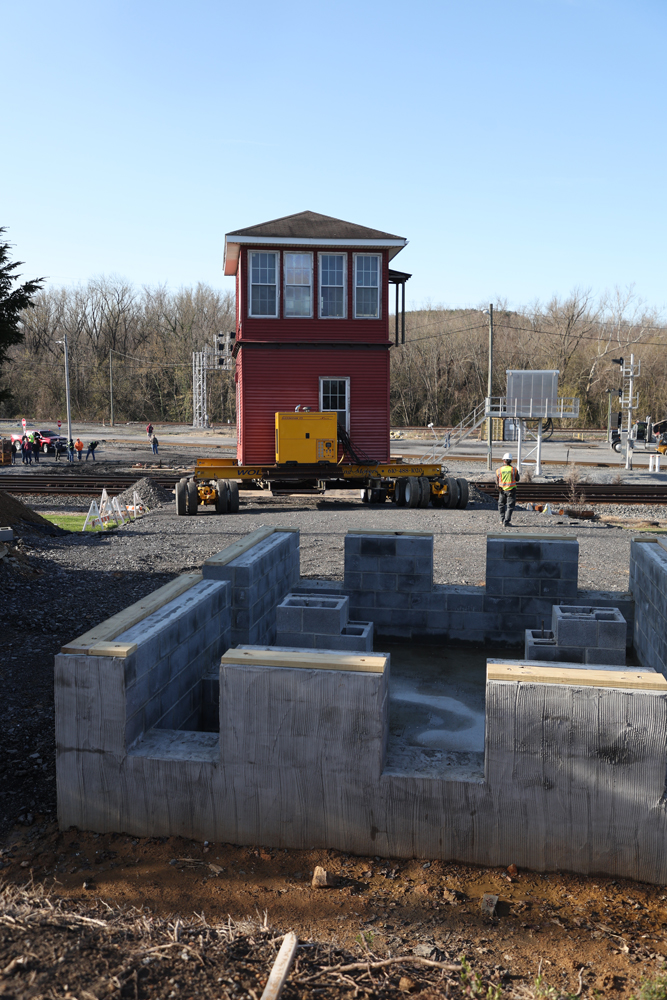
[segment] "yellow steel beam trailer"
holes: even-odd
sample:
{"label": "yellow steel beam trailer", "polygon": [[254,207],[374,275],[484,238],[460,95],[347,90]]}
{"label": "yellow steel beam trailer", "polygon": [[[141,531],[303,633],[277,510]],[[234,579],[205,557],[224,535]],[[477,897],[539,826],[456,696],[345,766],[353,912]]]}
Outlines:
{"label": "yellow steel beam trailer", "polygon": [[274,465],[239,465],[235,459],[196,459],[194,477],[181,479],[176,487],[176,506],[178,515],[195,515],[199,505],[213,506],[218,514],[238,512],[239,506],[239,482],[261,491],[279,486],[297,493],[306,488],[315,491],[360,489],[362,502],[382,503],[389,499],[401,506],[420,507],[464,508],[468,502],[468,482],[447,476],[441,465],[392,463],[336,461],[338,449],[336,413],[276,413],[276,461]]}

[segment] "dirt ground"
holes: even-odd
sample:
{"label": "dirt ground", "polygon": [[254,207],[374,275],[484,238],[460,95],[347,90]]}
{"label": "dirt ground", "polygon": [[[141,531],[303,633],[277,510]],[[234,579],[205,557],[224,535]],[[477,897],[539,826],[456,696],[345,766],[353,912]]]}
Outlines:
{"label": "dirt ground", "polygon": [[[4,883],[20,886],[30,880],[73,909],[100,901],[113,908],[133,907],[168,920],[193,920],[198,914],[215,927],[228,918],[253,921],[283,932],[294,930],[302,942],[325,943],[358,958],[370,952],[376,961],[403,954],[454,962],[463,954],[485,982],[502,986],[501,996],[530,996],[540,969],[547,984],[557,989],[553,996],[631,996],[644,978],[663,968],[667,947],[667,899],[662,888],[608,878],[481,868],[427,859],[400,860],[351,856],[326,850],[286,851],[264,846],[243,847],[226,844],[202,844],[175,838],[137,839],[122,835],[97,835],[72,829],[60,833],[52,823],[43,831],[13,830],[2,853]],[[313,890],[310,876],[318,864],[339,878],[338,886]],[[187,996],[165,981],[140,988],[137,996]],[[0,996],[37,996],[39,992],[11,991],[8,983],[23,976],[21,970],[0,983]],[[493,919],[483,914],[480,902],[486,892],[500,897]],[[440,983],[438,996],[466,996],[457,973],[448,992]],[[16,956],[5,950],[0,936],[0,967]],[[79,958],[72,957],[71,981]],[[182,961],[181,976],[188,971],[187,961]],[[292,995],[308,996],[306,987]]]}
{"label": "dirt ground", "polygon": [[[662,970],[667,956],[667,895],[664,888],[608,878],[481,868],[424,858],[408,860],[351,857],[327,850],[285,851],[266,845],[201,844],[177,839],[141,839],[56,828],[52,659],[63,639],[72,637],[164,583],[182,568],[169,564],[161,576],[154,561],[130,568],[140,540],[138,533],[73,546],[70,566],[60,539],[29,534],[42,529],[35,518],[0,577],[3,622],[0,655],[0,884],[6,888],[0,904],[0,996],[14,998],[189,997],[230,996],[258,1000],[281,933],[294,930],[305,947],[284,997],[329,996],[513,997],[632,997],[644,980]],[[324,551],[338,545],[348,519],[368,518],[368,510],[279,501],[274,516],[258,508],[262,524],[283,516],[305,526],[302,559],[310,576]],[[591,574],[612,573],[618,590],[629,532],[576,528]],[[447,530],[467,535],[470,551],[480,546],[479,567],[472,575],[461,552],[447,563],[446,582],[477,582],[483,566],[482,544],[489,512],[471,510]],[[310,977],[323,965],[377,961],[409,955],[406,965]],[[333,889],[312,889],[310,883],[316,864],[326,868],[340,879]],[[168,515],[143,522],[156,554],[159,524],[164,524],[165,545],[171,545]],[[204,551],[209,527],[201,517],[187,527]],[[484,916],[480,903],[485,892],[499,896],[495,918]],[[256,526],[254,502],[248,497],[248,531]],[[457,968],[464,954],[473,971]],[[180,950],[179,925],[189,945]],[[399,511],[381,514],[394,524]],[[227,918],[245,923],[234,932]],[[421,514],[410,511],[412,528]],[[16,892],[27,884],[28,896]]]}

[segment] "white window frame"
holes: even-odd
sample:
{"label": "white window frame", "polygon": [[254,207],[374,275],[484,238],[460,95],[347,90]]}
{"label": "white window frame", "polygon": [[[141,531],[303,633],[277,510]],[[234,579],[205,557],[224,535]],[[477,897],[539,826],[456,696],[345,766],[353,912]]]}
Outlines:
{"label": "white window frame", "polygon": [[[355,253],[353,256],[353,272],[354,294],[354,318],[364,320],[378,320],[382,318],[382,255],[375,253],[371,254],[367,253],[362,254]],[[356,262],[359,257],[375,257],[378,261],[378,313],[376,317],[361,316],[357,316],[357,294],[356,271]]]}
{"label": "white window frame", "polygon": [[[279,318],[280,314],[280,293],[281,255],[280,251],[259,249],[255,250],[248,250],[247,258],[248,270],[248,305],[247,314],[249,318]],[[252,312],[252,254],[259,253],[273,254],[276,259],[276,310],[274,314],[256,314]]]}
{"label": "white window frame", "polygon": [[[315,291],[314,274],[314,266],[313,253],[297,249],[283,251],[283,318],[293,320],[313,318],[314,312],[314,295]],[[286,312],[287,294],[286,296],[287,282],[287,271],[286,258],[288,253],[298,254],[310,257],[310,312],[306,315],[302,315],[288,316]],[[292,286],[295,287],[304,287],[302,286]]]}
{"label": "white window frame", "polygon": [[[348,311],[348,299],[347,295],[348,273],[348,268],[349,262],[347,253],[336,252],[333,248],[330,252],[320,252],[318,255],[318,318],[325,320],[331,320],[338,321],[347,319]],[[323,256],[338,256],[342,257],[344,262],[343,269],[343,315],[340,317],[322,315],[322,260]],[[339,287],[337,286],[326,286],[329,287]]]}
{"label": "white window frame", "polygon": [[330,381],[344,381],[346,384],[346,414],[345,429],[349,435],[350,429],[350,377],[339,375],[328,375],[319,377],[319,402],[320,412],[333,412],[337,413],[340,411],[324,410],[323,405],[323,383],[325,380]]}

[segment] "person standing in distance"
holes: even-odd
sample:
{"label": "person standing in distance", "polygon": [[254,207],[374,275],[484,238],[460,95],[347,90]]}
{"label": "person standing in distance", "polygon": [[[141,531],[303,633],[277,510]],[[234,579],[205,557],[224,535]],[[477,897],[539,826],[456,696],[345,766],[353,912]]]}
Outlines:
{"label": "person standing in distance", "polygon": [[516,490],[517,484],[520,480],[520,475],[512,464],[512,454],[508,452],[503,455],[503,463],[496,471],[496,478],[499,491],[498,508],[502,527],[510,527],[511,519],[516,502]]}

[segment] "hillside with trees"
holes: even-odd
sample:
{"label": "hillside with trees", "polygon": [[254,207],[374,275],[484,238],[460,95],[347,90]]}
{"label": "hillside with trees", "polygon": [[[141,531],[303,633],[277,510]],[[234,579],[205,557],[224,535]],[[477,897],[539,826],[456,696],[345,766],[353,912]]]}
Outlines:
{"label": "hillside with trees", "polygon": [[[62,348],[55,341],[68,334],[73,417],[79,421],[109,419],[110,351],[112,355],[115,421],[192,421],[192,352],[213,345],[215,334],[235,329],[234,295],[203,285],[172,292],[162,287],[137,289],[119,278],[100,278],[79,287],[41,290],[33,298],[33,307],[20,314],[22,342],[9,347],[0,390],[9,394],[0,407],[1,417],[27,416],[47,420],[65,412]],[[507,368],[559,369],[561,395],[581,398],[580,426],[606,427],[608,400],[606,390],[619,387],[619,370],[610,359],[635,353],[642,360],[642,376],[639,382],[640,411],[659,419],[667,417],[667,325],[628,291],[595,300],[589,292],[575,291],[570,296],[513,312],[500,303],[494,310],[494,395],[504,395]],[[453,426],[487,395],[488,317],[480,310],[456,310],[434,307],[406,313],[406,344],[392,349],[391,415],[395,426]],[[208,379],[208,412],[213,424],[235,420],[234,372],[211,372]]]}

